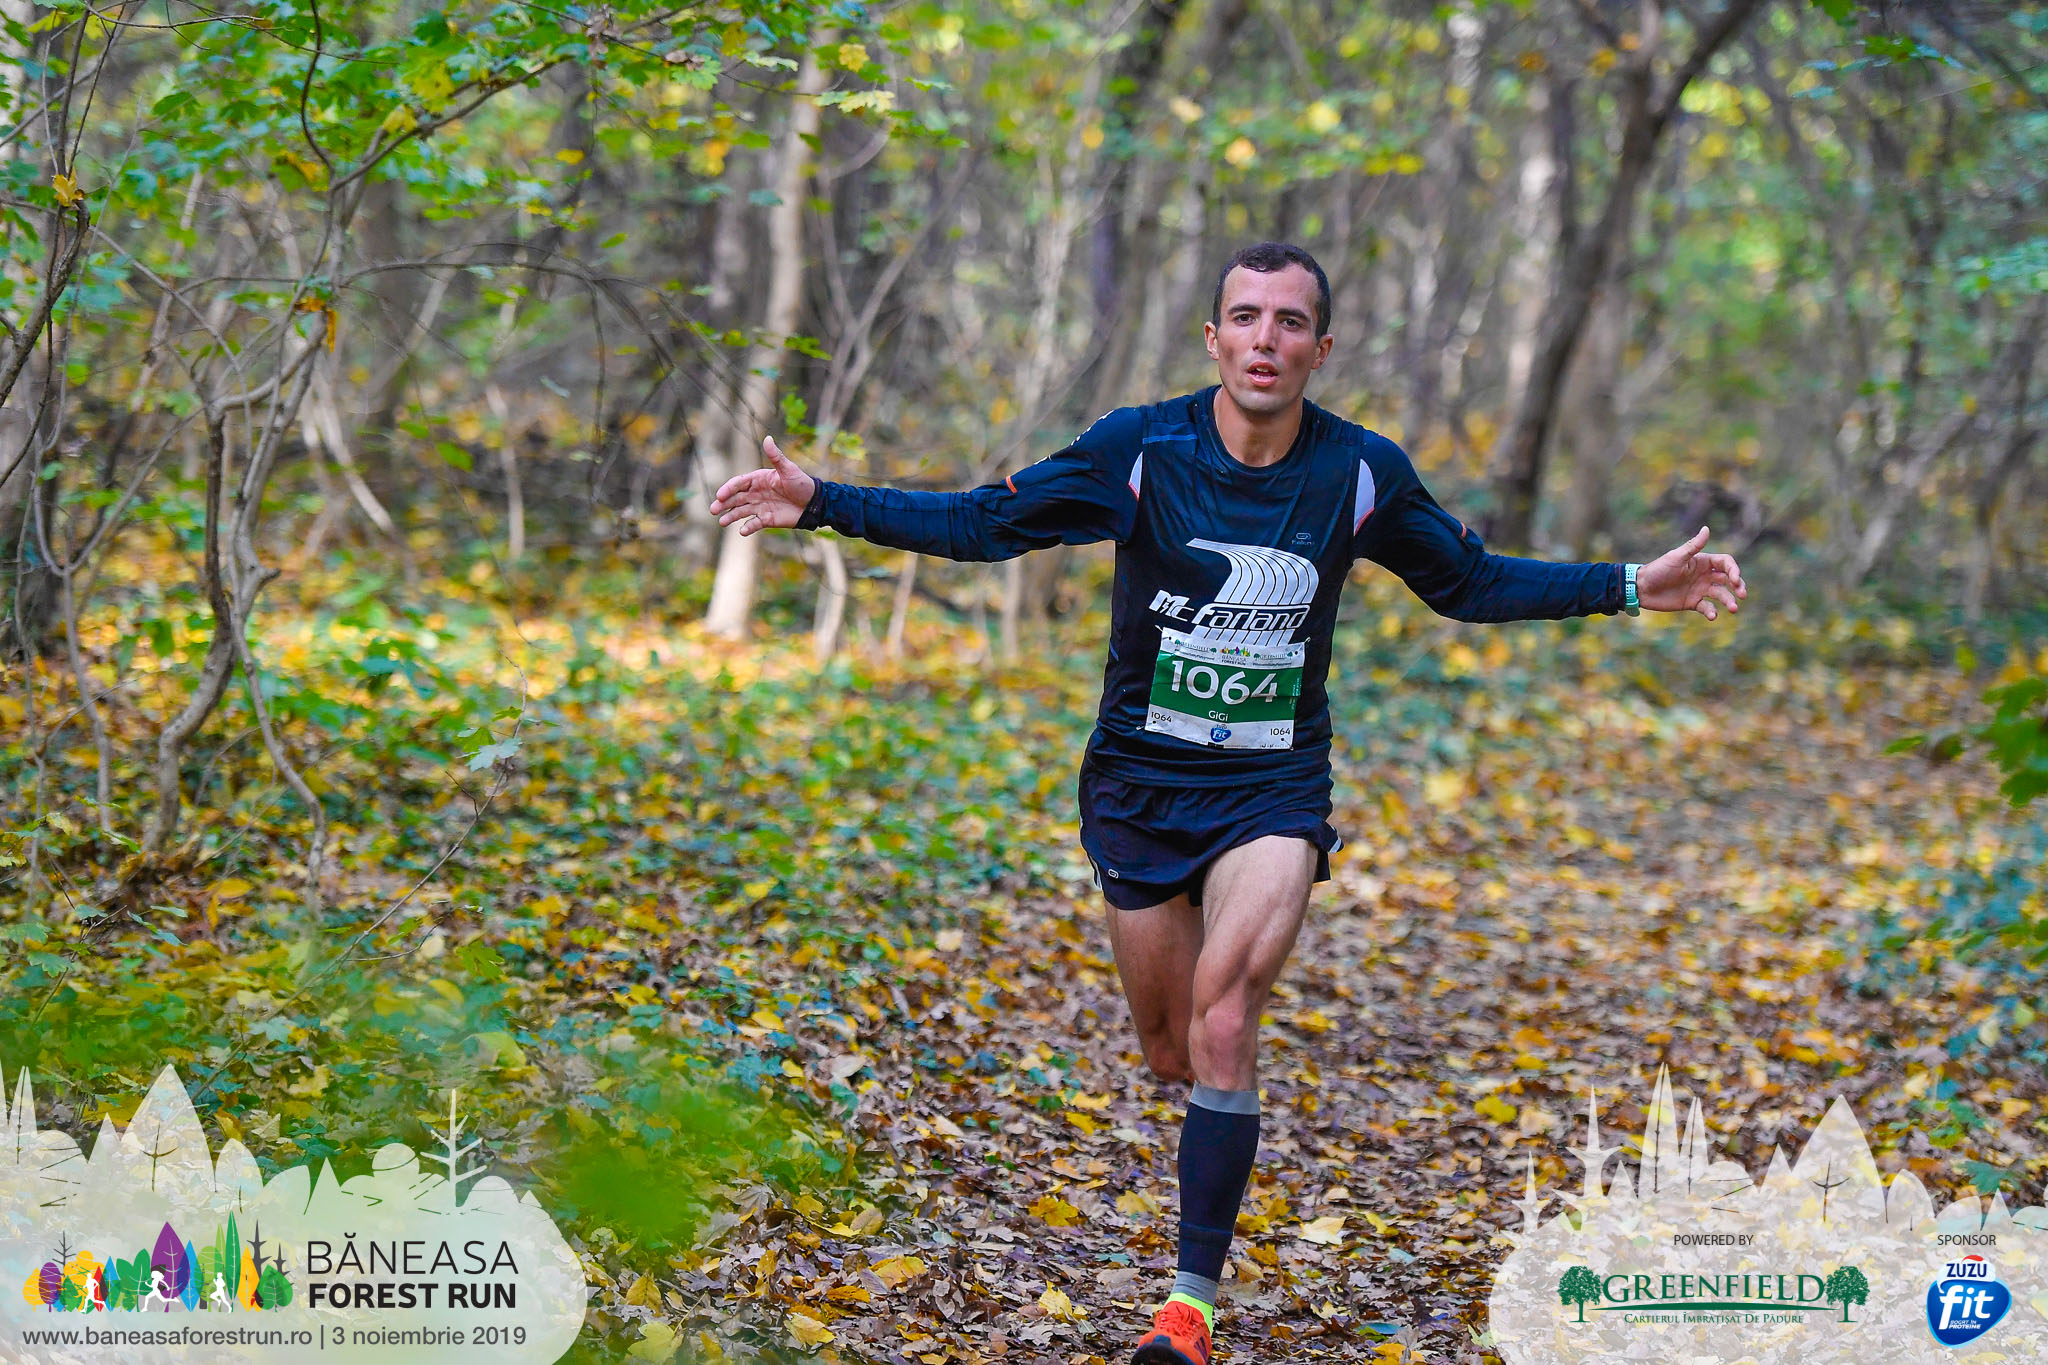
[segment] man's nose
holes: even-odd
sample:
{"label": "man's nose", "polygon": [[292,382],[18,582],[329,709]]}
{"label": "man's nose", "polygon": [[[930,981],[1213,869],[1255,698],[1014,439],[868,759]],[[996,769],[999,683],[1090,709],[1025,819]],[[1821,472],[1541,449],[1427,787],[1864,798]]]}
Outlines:
{"label": "man's nose", "polygon": [[1269,315],[1261,318],[1255,329],[1254,336],[1254,347],[1261,350],[1273,350],[1277,341],[1277,321]]}

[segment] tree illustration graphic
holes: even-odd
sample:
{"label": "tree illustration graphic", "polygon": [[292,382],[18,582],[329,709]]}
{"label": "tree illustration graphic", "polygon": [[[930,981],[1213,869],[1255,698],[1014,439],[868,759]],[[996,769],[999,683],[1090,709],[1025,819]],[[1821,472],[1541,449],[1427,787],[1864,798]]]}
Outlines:
{"label": "tree illustration graphic", "polygon": [[459,1209],[462,1183],[476,1178],[488,1172],[485,1166],[463,1167],[462,1160],[469,1152],[481,1145],[481,1139],[474,1139],[466,1143],[458,1143],[466,1123],[458,1117],[457,1099],[459,1090],[451,1090],[448,1127],[445,1133],[431,1130],[443,1143],[443,1153],[421,1152],[420,1159],[441,1164],[445,1169],[449,1198],[449,1212],[455,1212]]}
{"label": "tree illustration graphic", "polygon": [[1853,1303],[1859,1306],[1866,1304],[1869,1290],[1868,1282],[1859,1269],[1851,1266],[1844,1266],[1835,1270],[1825,1281],[1824,1289],[1826,1302],[1841,1302],[1843,1313],[1842,1322],[1849,1322],[1849,1305]]}
{"label": "tree illustration graphic", "polygon": [[1603,1296],[1599,1279],[1589,1267],[1581,1265],[1569,1268],[1560,1280],[1559,1291],[1561,1302],[1566,1306],[1576,1306],[1578,1310],[1578,1322],[1584,1323],[1584,1306],[1588,1303],[1598,1302]]}

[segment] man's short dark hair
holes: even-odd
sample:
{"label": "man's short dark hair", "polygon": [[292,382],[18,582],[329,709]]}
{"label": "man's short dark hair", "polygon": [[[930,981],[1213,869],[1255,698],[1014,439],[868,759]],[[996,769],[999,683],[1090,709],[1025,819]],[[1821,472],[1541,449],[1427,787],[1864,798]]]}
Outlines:
{"label": "man's short dark hair", "polygon": [[1320,338],[1328,333],[1332,304],[1330,288],[1324,271],[1307,251],[1291,244],[1267,241],[1239,248],[1224,264],[1217,278],[1212,306],[1212,324],[1220,328],[1224,284],[1231,271],[1240,267],[1260,273],[1273,273],[1295,265],[1309,271],[1317,286],[1315,313],[1316,338]]}

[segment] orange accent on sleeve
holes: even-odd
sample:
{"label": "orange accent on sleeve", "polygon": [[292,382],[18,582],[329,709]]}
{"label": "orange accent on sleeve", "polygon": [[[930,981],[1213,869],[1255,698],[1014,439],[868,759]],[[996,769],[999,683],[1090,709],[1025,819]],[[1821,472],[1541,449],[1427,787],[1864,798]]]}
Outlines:
{"label": "orange accent on sleeve", "polygon": [[1460,524],[1461,529],[1460,534],[1461,541],[1467,537],[1468,529],[1465,523],[1464,524],[1461,519]]}
{"label": "orange accent on sleeve", "polygon": [[1013,480],[1011,476],[1005,476],[1005,484],[1013,494],[1017,492]]}

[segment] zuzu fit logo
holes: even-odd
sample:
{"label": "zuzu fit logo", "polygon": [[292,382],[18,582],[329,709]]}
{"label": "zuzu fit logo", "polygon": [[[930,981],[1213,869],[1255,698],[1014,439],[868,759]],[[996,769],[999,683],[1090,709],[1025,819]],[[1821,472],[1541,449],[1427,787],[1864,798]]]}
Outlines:
{"label": "zuzu fit logo", "polygon": [[[1523,1168],[1522,1226],[1495,1278],[1484,1343],[1511,1365],[1577,1365],[1634,1358],[1795,1365],[1947,1365],[1966,1360],[2048,1361],[2048,1208],[2008,1209],[2002,1197],[1960,1199],[1937,1212],[1927,1191],[1909,1171],[1882,1177],[1847,1101],[1835,1100],[1794,1161],[1774,1150],[1762,1181],[1711,1151],[1700,1105],[1695,1100],[1682,1128],[1668,1073],[1660,1071],[1641,1134],[1615,1146],[1602,1140],[1596,1103],[1589,1095],[1582,1140],[1566,1150],[1582,1167],[1582,1186],[1556,1195],[1538,1193],[1533,1158]],[[1981,1338],[1982,1358],[1954,1350]],[[1544,1216],[1560,1197],[1565,1211]]]}
{"label": "zuzu fit logo", "polygon": [[1961,1346],[1987,1333],[2003,1319],[2012,1306],[2012,1294],[1998,1278],[1994,1264],[1982,1255],[1972,1254],[1946,1264],[1943,1275],[1927,1290],[1926,1309],[1928,1324],[1936,1340],[1947,1346]]}
{"label": "zuzu fit logo", "polygon": [[434,1151],[391,1142],[374,1151],[371,1172],[341,1181],[328,1162],[282,1169],[266,1181],[251,1152],[231,1138],[215,1157],[174,1068],[161,1069],[124,1131],[104,1120],[88,1158],[66,1133],[39,1129],[28,1071],[15,1073],[11,1102],[0,1102],[0,1360],[11,1362],[262,1362],[426,1360],[484,1347],[497,1365],[549,1365],[569,1351],[582,1325],[587,1294],[581,1262],[537,1202],[479,1166],[456,1091]]}

